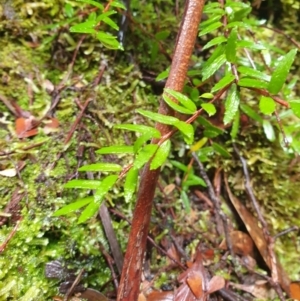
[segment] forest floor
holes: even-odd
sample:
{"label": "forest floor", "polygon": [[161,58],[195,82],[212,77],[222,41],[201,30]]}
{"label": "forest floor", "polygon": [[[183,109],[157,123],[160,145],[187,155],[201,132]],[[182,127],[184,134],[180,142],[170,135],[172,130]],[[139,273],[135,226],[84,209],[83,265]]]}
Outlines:
{"label": "forest floor", "polygon": [[[0,156],[0,300],[63,300],[63,295],[76,279],[89,288],[85,296],[90,300],[114,299],[119,274],[99,214],[84,224],[77,224],[78,212],[62,217],[53,217],[53,213],[65,205],[86,196],[86,191],[64,188],[65,184],[72,179],[98,177],[101,175],[78,171],[79,166],[100,161],[101,156],[94,152],[104,146],[129,142],[137,137],[115,130],[112,125],[131,122],[140,123],[146,122],[133,111],[138,108],[156,110],[159,100],[149,83],[167,64],[172,47],[162,54],[165,59],[163,64],[152,69],[138,63],[139,54],[132,52],[134,45],[129,46],[131,54],[106,50],[90,38],[84,40],[79,36],[71,36],[64,24],[40,24],[37,12],[33,14],[30,21],[7,16],[12,8],[6,8],[6,17],[1,28],[3,35],[0,42]],[[174,139],[174,152],[162,170],[155,199],[141,289],[148,300],[173,300],[173,291],[185,278],[185,270],[192,271],[195,275],[185,285],[181,284],[183,300],[192,300],[187,297],[187,290],[193,290],[199,283],[197,268],[205,269],[207,274],[206,284],[209,294],[223,287],[223,298],[232,300],[272,299],[276,294],[276,287],[270,279],[269,244],[275,244],[278,272],[282,287],[289,287],[289,279],[299,280],[299,239],[295,230],[279,237],[275,236],[288,228],[297,230],[299,226],[299,160],[288,155],[278,143],[268,141],[260,128],[248,123],[235,145],[211,154],[204,154],[203,164],[195,159],[183,143]],[[116,188],[106,199],[110,219],[121,250],[125,251],[135,201],[125,203],[121,188]],[[263,229],[273,234],[267,237],[258,226],[260,219],[254,209],[257,200],[260,212],[268,223]],[[104,160],[126,165],[125,159],[107,155]],[[203,186],[186,183],[195,176],[204,179]],[[229,249],[220,234],[224,232],[231,238],[232,245]],[[181,191],[185,184],[190,188],[183,197]],[[55,14],[55,4],[47,17]],[[46,1],[44,11],[50,10]],[[193,291],[195,297],[203,292]],[[77,291],[87,288],[78,285]],[[246,183],[252,183],[247,191]],[[265,241],[272,236],[274,241]]]}

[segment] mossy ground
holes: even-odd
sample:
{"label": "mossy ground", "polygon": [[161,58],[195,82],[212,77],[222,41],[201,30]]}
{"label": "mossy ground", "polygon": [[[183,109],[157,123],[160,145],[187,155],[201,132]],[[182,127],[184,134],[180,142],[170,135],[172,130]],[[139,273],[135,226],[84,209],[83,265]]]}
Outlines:
{"label": "mossy ground", "polygon": [[[76,214],[61,218],[53,218],[53,212],[83,195],[82,191],[64,189],[64,184],[77,173],[77,169],[81,164],[90,163],[89,153],[103,146],[132,138],[111,129],[114,124],[137,121],[139,117],[131,112],[137,107],[153,108],[157,106],[158,99],[141,79],[140,69],[153,66],[152,71],[161,72],[169,63],[167,57],[171,52],[178,26],[177,18],[169,9],[173,2],[165,0],[158,23],[154,8],[160,1],[144,4],[140,23],[132,33],[127,54],[117,53],[106,50],[90,37],[84,42],[69,76],[64,84],[64,88],[60,93],[61,98],[53,115],[60,123],[59,128],[46,134],[40,126],[37,135],[19,140],[15,130],[15,116],[0,102],[0,170],[11,169],[23,161],[24,167],[15,177],[1,176],[0,199],[0,211],[4,213],[4,208],[18,195],[22,195],[20,203],[16,205],[15,211],[0,227],[0,240],[2,244],[12,231],[18,218],[22,217],[16,232],[0,256],[0,300],[49,300],[56,294],[59,280],[45,279],[44,270],[46,262],[60,258],[76,269],[85,268],[88,275],[83,281],[91,287],[101,288],[111,281],[111,275],[100,250],[99,245],[108,250],[108,245],[99,221],[95,217],[87,223],[78,225]],[[54,98],[47,90],[47,80],[57,87],[66,77],[71,60],[80,36],[70,35],[64,25],[69,20],[64,13],[64,4],[60,1],[44,1],[35,7],[28,1],[6,1],[2,6],[2,22],[0,28],[0,64],[1,94],[38,119],[46,115]],[[253,126],[243,132],[239,137],[243,154],[249,162],[255,192],[274,234],[294,225],[300,227],[299,214],[299,163],[292,164],[293,154],[286,152],[278,143],[268,141],[260,128]],[[281,262],[293,279],[299,278],[300,268],[294,263],[300,261],[294,245],[299,246],[299,239],[292,233],[276,242],[276,246]],[[229,175],[229,179],[237,194],[244,196],[241,169],[238,160],[226,160],[219,156],[206,163],[211,170],[221,166]],[[80,111],[78,103],[83,104],[90,96],[92,99],[88,111],[67,144],[65,140]],[[182,223],[185,213],[177,195],[175,199],[174,211],[177,216],[176,230],[188,232],[189,218]],[[122,204],[121,190],[117,188],[108,198],[109,203],[116,206],[129,216],[134,204]],[[123,251],[125,250],[129,226],[124,221],[116,220],[114,226]],[[162,54],[152,39],[155,32],[169,30],[172,24],[172,29],[165,43],[167,53]],[[165,168],[161,181],[166,185],[181,174]],[[207,231],[206,213],[192,211],[199,219],[197,226],[202,231]],[[93,89],[90,84],[97,76],[102,65],[106,67],[100,85]],[[187,152],[183,144],[178,143],[177,148],[183,150],[181,160],[186,160]],[[166,273],[162,273],[157,286],[167,281]],[[131,10],[138,12],[140,3],[133,1]],[[86,150],[82,157],[78,151],[82,146]],[[158,223],[155,216],[153,222],[153,233]],[[193,250],[195,242],[188,247]],[[163,258],[160,265],[166,264]]]}

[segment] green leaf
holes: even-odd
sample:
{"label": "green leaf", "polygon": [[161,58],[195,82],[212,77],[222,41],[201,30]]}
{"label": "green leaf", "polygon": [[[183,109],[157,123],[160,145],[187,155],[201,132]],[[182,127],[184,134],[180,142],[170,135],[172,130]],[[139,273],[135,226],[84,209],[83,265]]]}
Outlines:
{"label": "green leaf", "polygon": [[300,118],[300,99],[295,99],[297,100],[293,100],[289,101],[290,106],[294,114],[299,118]]}
{"label": "green leaf", "polygon": [[204,118],[201,116],[200,115],[197,119],[198,122],[203,126],[204,126],[205,129],[213,131],[219,134],[223,134],[224,130],[220,128],[215,126],[211,123],[205,118]]}
{"label": "green leaf", "polygon": [[223,26],[223,22],[222,24],[220,21],[216,21],[218,22],[213,23],[208,26],[204,28],[199,32],[199,36],[202,36],[211,32]]}
{"label": "green leaf", "polygon": [[109,34],[102,31],[98,31],[96,35],[97,38],[106,48],[111,49],[121,49],[122,51],[122,47],[121,45],[118,41],[116,36],[113,36]]}
{"label": "green leaf", "polygon": [[111,6],[123,9],[124,10],[126,10],[126,6],[120,1],[112,1],[111,3],[110,1],[110,6]]}
{"label": "green leaf", "polygon": [[106,17],[102,19],[102,21],[111,27],[116,30],[119,30],[119,26],[111,19],[107,17]]}
{"label": "green leaf", "polygon": [[200,95],[200,98],[209,99],[215,98],[213,97],[215,96],[211,93],[204,93]]}
{"label": "green leaf", "polygon": [[180,197],[182,201],[184,207],[187,213],[189,214],[191,210],[190,202],[189,198],[187,194],[183,189],[181,192],[181,197]]}
{"label": "green leaf", "polygon": [[172,100],[164,93],[163,96],[164,101],[174,110],[178,112],[183,114],[187,114],[192,115],[194,112],[184,107],[177,104]]}
{"label": "green leaf", "polygon": [[211,40],[206,44],[205,45],[202,49],[203,50],[207,49],[215,45],[218,45],[223,43],[227,41],[227,39],[223,36],[219,36],[221,37],[217,37]]}
{"label": "green leaf", "polygon": [[248,16],[248,15],[252,10],[252,8],[248,6],[248,7],[243,8],[239,10],[234,13],[234,17],[233,19],[234,21],[238,21],[242,20]]}
{"label": "green leaf", "polygon": [[88,206],[84,209],[80,216],[78,220],[78,224],[83,223],[92,217],[96,214],[100,206],[99,204],[94,202],[90,202]]}
{"label": "green leaf", "polygon": [[68,182],[64,185],[64,188],[71,188],[88,189],[92,189],[90,190],[98,189],[101,182],[102,181],[96,180],[72,180]]}
{"label": "green leaf", "polygon": [[156,113],[150,111],[139,109],[138,108],[137,112],[142,115],[157,122],[164,124],[173,125],[179,121],[177,118],[171,116],[167,116],[162,114]]}
{"label": "green leaf", "polygon": [[225,125],[231,122],[235,115],[238,109],[240,101],[240,99],[236,84],[232,84],[228,93],[225,103],[225,112],[223,120]]}
{"label": "green leaf", "polygon": [[239,109],[236,113],[235,117],[234,117],[231,130],[230,135],[233,138],[231,139],[235,139],[238,133],[240,122],[240,116]]}
{"label": "green leaf", "polygon": [[187,172],[189,169],[187,166],[182,163],[178,161],[172,160],[170,160],[170,163],[175,167],[180,170],[184,172]]}
{"label": "green leaf", "polygon": [[178,120],[174,125],[183,135],[184,141],[188,144],[192,144],[194,140],[194,130],[193,126],[182,121]]}
{"label": "green leaf", "polygon": [[136,190],[138,178],[138,170],[133,168],[131,168],[127,173],[124,185],[124,192],[125,202],[128,203],[130,202]]}
{"label": "green leaf", "polygon": [[260,123],[261,125],[263,122],[263,120],[261,116],[255,112],[252,108],[247,105],[243,104],[241,104],[240,107],[243,112],[248,116],[254,120]]}
{"label": "green leaf", "polygon": [[74,10],[71,4],[67,3],[66,3],[64,7],[64,11],[66,16],[69,18],[73,17],[74,13]]}
{"label": "green leaf", "polygon": [[204,187],[208,187],[207,186],[204,180],[201,178],[195,175],[190,173],[187,178],[187,180],[182,183],[182,186],[185,187],[196,186],[200,185]]}
{"label": "green leaf", "polygon": [[119,124],[121,125],[115,125],[114,128],[118,129],[122,129],[126,130],[133,131],[143,134],[146,132],[152,133],[152,137],[155,138],[160,138],[161,136],[161,135],[160,131],[152,127],[143,125],[124,124]]}
{"label": "green leaf", "polygon": [[203,74],[202,80],[204,81],[214,74],[226,61],[226,57],[225,54],[222,54],[216,58],[211,64],[207,65],[205,65],[202,71],[202,76]]}
{"label": "green leaf", "polygon": [[237,47],[240,48],[247,48],[253,50],[265,50],[266,48],[265,46],[259,43],[256,43],[252,41],[243,40],[239,40],[238,42],[237,40]]}
{"label": "green leaf", "polygon": [[90,197],[89,197],[77,200],[74,202],[65,206],[62,208],[56,211],[53,215],[53,216],[57,216],[66,215],[75,211],[79,209],[88,204],[94,200],[94,197],[92,196]]}
{"label": "green leaf", "polygon": [[232,62],[230,63],[235,63],[236,61],[236,54],[237,36],[237,32],[236,28],[235,28],[231,30],[227,43],[226,48],[226,55],[227,61]]}
{"label": "green leaf", "polygon": [[133,146],[121,145],[114,145],[116,146],[103,147],[95,152],[98,154],[132,154],[134,153]]}
{"label": "green leaf", "polygon": [[152,133],[150,132],[145,132],[145,134],[141,135],[135,142],[133,147],[134,151],[134,153],[137,153],[139,150],[147,141],[152,139]]}
{"label": "green leaf", "polygon": [[274,129],[272,125],[269,120],[264,120],[263,122],[263,126],[264,132],[268,140],[273,142],[274,140],[275,142],[275,133]]}
{"label": "green leaf", "polygon": [[162,72],[157,76],[155,80],[158,81],[160,81],[166,79],[169,75],[170,70],[168,67],[166,70]]}
{"label": "green leaf", "polygon": [[78,171],[88,171],[105,172],[117,172],[122,170],[122,168],[121,166],[117,164],[107,163],[95,163],[97,164],[92,164],[83,166],[78,169]]}
{"label": "green leaf", "polygon": [[264,73],[257,70],[255,70],[249,67],[241,66],[237,69],[241,74],[243,76],[248,76],[256,78],[267,81],[270,81],[270,76]]}
{"label": "green leaf", "polygon": [[166,160],[170,152],[171,147],[171,143],[169,139],[165,141],[164,141],[159,147],[152,160],[151,161],[150,166],[150,170],[154,170],[162,166]]}
{"label": "green leaf", "polygon": [[273,99],[269,97],[261,96],[259,104],[260,111],[264,114],[268,115],[272,115],[274,112],[276,108],[276,104],[274,100]]}
{"label": "green leaf", "polygon": [[112,187],[114,185],[118,178],[118,175],[109,175],[102,180],[99,187],[94,194],[94,202],[101,204],[103,198]]}
{"label": "green leaf", "polygon": [[231,73],[229,73],[224,77],[219,81],[219,82],[215,84],[211,91],[211,92],[215,92],[222,89],[223,88],[228,85],[235,80],[235,76]]}
{"label": "green leaf", "polygon": [[203,21],[202,20],[199,26],[199,27],[202,31],[203,28],[205,28],[213,23],[217,22],[215,21],[220,21],[220,17],[221,19],[220,15],[216,15],[209,17],[207,20]]}
{"label": "green leaf", "polygon": [[92,34],[96,33],[96,30],[93,28],[98,24],[94,21],[85,21],[87,22],[80,23],[70,27],[70,32],[83,33],[92,33]]}
{"label": "green leaf", "polygon": [[225,28],[225,29],[229,29],[235,27],[242,28],[251,29],[251,26],[245,22],[238,21],[234,21],[229,23],[228,23]]}
{"label": "green leaf", "polygon": [[[183,94],[179,92],[166,88],[165,87],[165,92],[166,92],[172,96],[180,103],[186,108],[193,112],[194,112],[198,109],[197,108],[193,101]],[[165,96],[165,93],[164,92],[163,97]]]}
{"label": "green leaf", "polygon": [[97,1],[89,0],[77,0],[77,1],[86,3],[87,4],[88,4],[98,7],[101,11],[104,10],[104,6],[98,2]]}
{"label": "green leaf", "polygon": [[170,34],[170,31],[168,30],[163,30],[165,31],[161,31],[155,34],[155,38],[159,41],[165,40]]}
{"label": "green leaf", "polygon": [[212,116],[216,113],[216,109],[214,105],[211,103],[205,103],[201,104],[201,106],[206,113],[210,116]]}
{"label": "green leaf", "polygon": [[212,145],[213,149],[224,157],[227,158],[231,158],[231,156],[229,152],[222,146],[219,144],[214,142]]}
{"label": "green leaf", "polygon": [[282,87],[285,82],[292,64],[295,58],[297,51],[297,49],[293,49],[288,53],[284,56],[282,58],[279,62],[273,73],[268,87],[268,91],[271,93],[276,94],[280,91]]}
{"label": "green leaf", "polygon": [[268,83],[264,81],[256,79],[248,78],[244,77],[246,78],[241,78],[238,83],[239,86],[244,87],[257,88],[262,89],[266,89],[268,87]]}
{"label": "green leaf", "polygon": [[148,144],[138,152],[134,162],[134,167],[135,169],[139,169],[145,165],[152,157],[154,155],[158,148],[158,145],[156,144]]}

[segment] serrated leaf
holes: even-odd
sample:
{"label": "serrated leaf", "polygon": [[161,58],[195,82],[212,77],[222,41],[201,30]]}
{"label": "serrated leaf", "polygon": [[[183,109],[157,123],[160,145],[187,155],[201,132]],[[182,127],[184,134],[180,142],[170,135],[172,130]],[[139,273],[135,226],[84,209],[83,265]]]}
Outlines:
{"label": "serrated leaf", "polygon": [[275,133],[274,129],[272,125],[269,120],[264,120],[263,122],[263,126],[264,132],[268,140],[273,142],[274,140],[275,142]]}
{"label": "serrated leaf", "polygon": [[53,214],[53,216],[57,216],[66,215],[75,211],[76,211],[84,206],[85,206],[94,200],[94,197],[92,196],[86,198],[77,200],[74,202],[65,206],[58,210]]}
{"label": "serrated leaf", "polygon": [[276,94],[280,91],[283,85],[284,84],[289,73],[289,71],[295,58],[297,51],[297,49],[293,49],[288,53],[284,56],[282,58],[279,62],[273,73],[268,87],[268,91],[271,93]]}
{"label": "serrated leaf", "polygon": [[212,116],[216,113],[216,109],[214,105],[211,103],[205,103],[201,104],[201,106],[206,113],[210,116]]}
{"label": "serrated leaf", "polygon": [[214,142],[212,145],[213,149],[224,157],[226,158],[230,158],[231,156],[229,152],[222,146],[219,144]]}
{"label": "serrated leaf", "polygon": [[170,106],[173,110],[178,112],[184,114],[192,115],[194,112],[184,107],[177,104],[172,100],[164,93],[163,96],[164,101]]}
{"label": "serrated leaf", "polygon": [[72,180],[68,182],[64,185],[64,188],[72,188],[85,189],[89,189],[93,190],[99,188],[101,181],[97,180]]}
{"label": "serrated leaf", "polygon": [[134,153],[133,146],[121,145],[114,145],[116,146],[103,147],[95,152],[98,154],[132,154]]}
{"label": "serrated leaf", "polygon": [[235,139],[237,135],[239,130],[240,120],[240,116],[239,109],[236,113],[235,117],[234,117],[231,130],[230,135],[233,138],[231,139]]}
{"label": "serrated leaf", "polygon": [[300,99],[296,99],[298,100],[293,100],[289,101],[290,106],[294,114],[299,118],[300,118]]}
{"label": "serrated leaf", "polygon": [[247,105],[243,104],[241,104],[240,107],[243,112],[248,116],[254,120],[262,124],[263,122],[263,120],[261,116],[255,112],[252,108]]}
{"label": "serrated leaf", "polygon": [[143,134],[146,132],[152,133],[153,136],[151,137],[155,138],[159,138],[161,137],[161,133],[156,129],[152,127],[143,125],[124,124],[123,124],[119,124],[121,125],[115,125],[114,128],[118,129],[122,129],[126,130],[133,131]]}
{"label": "serrated leaf", "polygon": [[153,158],[151,161],[150,166],[150,170],[154,170],[162,166],[168,157],[171,148],[171,144],[170,140],[166,140],[160,145]]}
{"label": "serrated leaf", "polygon": [[[179,92],[166,88],[165,91],[166,92],[172,96],[180,103],[186,108],[193,112],[194,112],[198,109],[197,108],[193,101],[183,94]],[[163,98],[165,94],[164,92],[163,96]]]}
{"label": "serrated leaf", "polygon": [[219,81],[219,82],[215,84],[211,91],[211,92],[215,92],[220,90],[226,86],[228,85],[235,80],[235,76],[233,74],[229,73],[224,77]]}
{"label": "serrated leaf", "polygon": [[99,187],[94,194],[94,202],[101,204],[103,198],[112,187],[114,185],[118,178],[118,175],[109,175],[102,180]]}
{"label": "serrated leaf", "polygon": [[259,104],[260,111],[264,114],[268,115],[272,115],[274,112],[276,108],[276,104],[274,100],[273,99],[269,97],[261,96]]}
{"label": "serrated leaf", "polygon": [[90,202],[88,206],[84,209],[80,216],[78,220],[78,224],[83,223],[92,217],[96,214],[100,206],[99,204],[94,202]]}
{"label": "serrated leaf", "polygon": [[192,144],[194,140],[194,130],[193,126],[182,121],[178,120],[174,125],[183,135],[184,141],[188,144]]}
{"label": "serrated leaf", "polygon": [[208,26],[204,28],[199,32],[199,36],[202,36],[211,32],[223,26],[223,22],[222,24],[220,21],[216,21],[218,22],[213,23]]}
{"label": "serrated leaf", "polygon": [[179,121],[177,118],[171,116],[167,116],[162,114],[156,113],[149,111],[141,109],[139,109],[135,111],[139,112],[138,113],[148,118],[160,123],[169,125],[173,125]]}
{"label": "serrated leaf", "polygon": [[237,29],[235,28],[234,27],[231,31],[229,36],[228,39],[226,47],[226,55],[227,61],[232,62],[230,63],[235,63],[236,61],[236,54],[237,36]]}
{"label": "serrated leaf", "polygon": [[94,164],[86,165],[79,168],[78,171],[87,171],[104,172],[117,172],[122,170],[122,168],[119,164],[105,163],[96,163]]}
{"label": "serrated leaf", "polygon": [[262,89],[266,89],[268,87],[268,83],[264,81],[258,79],[248,78],[244,77],[246,78],[241,78],[238,83],[239,86],[244,87],[257,88]]}
{"label": "serrated leaf", "polygon": [[243,76],[248,76],[256,78],[267,81],[270,81],[270,76],[264,73],[257,70],[255,70],[249,67],[241,66],[237,69],[241,74]]}
{"label": "serrated leaf", "polygon": [[202,80],[204,81],[214,74],[226,61],[226,57],[225,54],[222,54],[216,58],[211,64],[205,66],[202,71],[202,76],[203,74]]}
{"label": "serrated leaf", "polygon": [[215,45],[218,45],[223,43],[227,41],[227,39],[223,36],[219,36],[221,37],[217,37],[211,40],[206,44],[205,45],[202,49],[203,50],[207,49]]}
{"label": "serrated leaf", "polygon": [[134,162],[134,167],[135,169],[139,169],[145,165],[152,157],[154,155],[158,148],[158,145],[156,144],[148,144],[138,152]]}
{"label": "serrated leaf", "polygon": [[133,168],[131,168],[127,173],[124,185],[124,192],[125,202],[128,203],[130,202],[136,190],[138,178],[138,170]]}
{"label": "serrated leaf", "polygon": [[240,99],[236,84],[232,84],[229,90],[225,103],[225,112],[224,116],[223,121],[225,125],[231,122],[235,115],[238,109],[240,101]]}

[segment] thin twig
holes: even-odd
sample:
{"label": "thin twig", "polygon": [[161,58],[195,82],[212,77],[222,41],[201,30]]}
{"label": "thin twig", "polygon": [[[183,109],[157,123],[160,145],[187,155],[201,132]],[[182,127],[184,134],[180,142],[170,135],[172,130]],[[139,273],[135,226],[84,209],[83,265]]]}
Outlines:
{"label": "thin twig", "polygon": [[234,149],[240,160],[242,164],[245,181],[245,188],[248,195],[253,205],[258,217],[258,219],[262,226],[263,234],[268,246],[268,250],[272,279],[274,288],[278,295],[281,300],[285,300],[283,294],[281,287],[279,285],[279,279],[277,265],[277,261],[274,249],[274,238],[270,234],[267,223],[262,214],[255,196],[251,184],[250,177],[247,165],[247,162],[240,153],[236,145],[237,144],[233,144]]}

